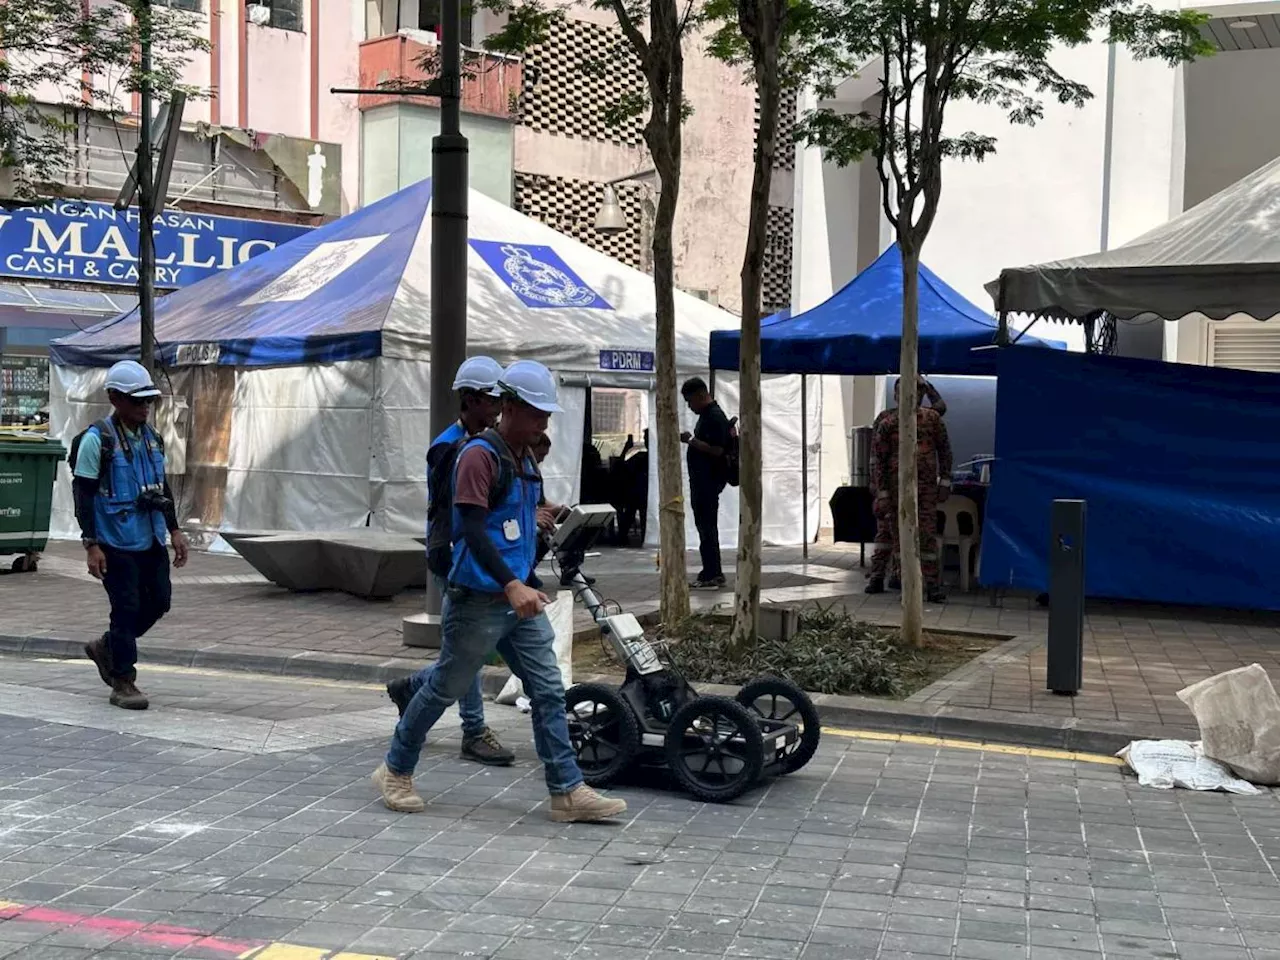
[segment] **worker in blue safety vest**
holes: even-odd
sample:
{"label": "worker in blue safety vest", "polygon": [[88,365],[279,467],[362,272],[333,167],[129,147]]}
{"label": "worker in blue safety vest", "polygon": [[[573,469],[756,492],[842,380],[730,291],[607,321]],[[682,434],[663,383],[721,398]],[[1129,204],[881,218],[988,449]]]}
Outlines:
{"label": "worker in blue safety vest", "polygon": [[116,363],[107,374],[106,391],[114,412],[76,437],[72,445],[73,494],[89,573],[104,584],[110,603],[109,631],[84,647],[104,683],[111,687],[110,703],[129,710],[147,709],[150,701],[136,686],[137,641],[170,609],[172,589],[167,541],[172,543],[176,568],[187,563],[188,544],[178,525],[174,500],[166,477],[163,438],[148,424],[149,414],[160,394],[146,368],[132,360]]}
{"label": "worker in blue safety vest", "polygon": [[438,664],[414,695],[396,728],[385,759],[372,778],[389,810],[419,812],[426,806],[415,790],[412,778],[426,734],[447,708],[467,692],[477,671],[495,649],[520,680],[531,703],[535,745],[551,796],[550,817],[557,822],[590,822],[614,819],[626,812],[626,802],[601,795],[585,784],[568,731],[563,682],[554,652],[554,632],[544,610],[550,599],[531,584],[538,547],[538,528],[551,527],[561,506],[541,503],[542,481],[532,450],[548,426],[550,414],[560,412],[554,376],[542,364],[525,360],[508,366],[501,377],[502,413],[498,427],[468,441],[458,458],[454,484],[454,548],[442,620],[442,647]]}

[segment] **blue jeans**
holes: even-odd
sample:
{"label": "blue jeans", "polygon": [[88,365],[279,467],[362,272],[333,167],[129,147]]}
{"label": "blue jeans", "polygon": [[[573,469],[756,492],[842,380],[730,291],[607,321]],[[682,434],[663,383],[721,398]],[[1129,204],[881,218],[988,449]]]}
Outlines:
{"label": "blue jeans", "polygon": [[[480,674],[478,670],[471,686],[457,701],[464,738],[481,735],[487,727],[485,719]],[[410,678],[409,683],[411,694],[415,696],[438,666],[438,661],[425,667]],[[448,593],[448,585],[444,578],[433,575],[442,598]]]}
{"label": "blue jeans", "polygon": [[528,620],[519,620],[503,595],[478,593],[456,586],[444,593],[441,653],[434,669],[429,670],[398,723],[386,757],[386,765],[393,773],[412,775],[427,734],[448,707],[466,693],[485,660],[496,650],[522,683],[531,704],[535,748],[544,765],[547,785],[551,794],[566,794],[584,782],[568,734],[563,683],[554,652],[554,632],[545,613]]}

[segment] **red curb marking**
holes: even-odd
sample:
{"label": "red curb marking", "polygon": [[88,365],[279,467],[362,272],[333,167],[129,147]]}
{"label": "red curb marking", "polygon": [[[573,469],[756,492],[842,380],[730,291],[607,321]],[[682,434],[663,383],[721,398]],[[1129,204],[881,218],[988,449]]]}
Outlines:
{"label": "red curb marking", "polygon": [[0,921],[13,921],[45,924],[63,927],[75,927],[114,936],[118,939],[128,938],[177,950],[194,946],[239,957],[262,946],[262,942],[249,943],[233,941],[211,936],[195,929],[102,916],[89,916],[55,909],[0,902]]}

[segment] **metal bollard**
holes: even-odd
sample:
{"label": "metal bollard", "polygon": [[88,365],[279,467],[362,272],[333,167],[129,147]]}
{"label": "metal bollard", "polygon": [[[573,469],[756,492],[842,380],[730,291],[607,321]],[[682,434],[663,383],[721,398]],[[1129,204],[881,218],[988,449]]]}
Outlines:
{"label": "metal bollard", "polygon": [[1083,675],[1083,635],[1085,604],[1085,540],[1086,502],[1082,500],[1055,500],[1052,505],[1049,565],[1049,607],[1046,687],[1055,694],[1073,696],[1081,690]]}

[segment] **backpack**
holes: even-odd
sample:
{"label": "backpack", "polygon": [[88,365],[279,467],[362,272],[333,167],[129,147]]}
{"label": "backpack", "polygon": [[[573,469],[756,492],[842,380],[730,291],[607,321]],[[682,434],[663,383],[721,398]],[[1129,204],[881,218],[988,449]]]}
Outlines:
{"label": "backpack", "polygon": [[[116,429],[110,418],[104,418],[79,432],[72,440],[67,460],[73,476],[82,441],[88,431],[94,427],[98,429],[101,444],[98,480],[100,490],[106,495],[110,496],[110,468],[117,439]],[[155,444],[162,456],[164,452],[164,438],[148,424],[143,424],[142,428]],[[131,449],[126,446],[126,456],[132,457]]]}
{"label": "backpack", "polygon": [[726,481],[730,486],[737,487],[740,482],[740,456],[738,424],[738,417],[729,420],[729,443],[724,455],[725,461]]}
{"label": "backpack", "polygon": [[489,492],[489,509],[494,509],[507,495],[517,475],[525,476],[510,449],[497,431],[491,428],[474,437],[464,437],[448,446],[438,462],[430,469],[428,480],[429,490],[435,492],[428,506],[427,562],[429,571],[438,576],[447,578],[453,563],[452,551],[453,543],[452,530],[453,484],[457,460],[463,448],[474,439],[485,439],[498,453],[498,475]]}

